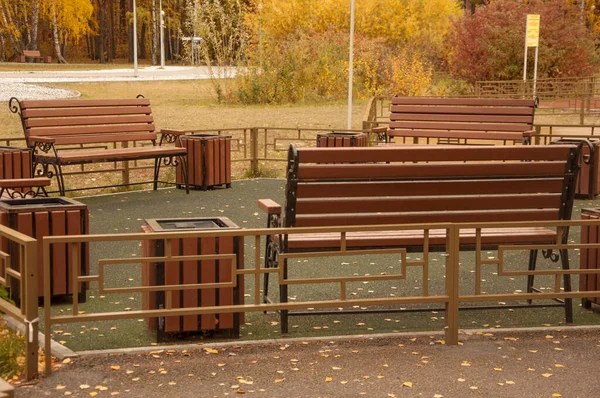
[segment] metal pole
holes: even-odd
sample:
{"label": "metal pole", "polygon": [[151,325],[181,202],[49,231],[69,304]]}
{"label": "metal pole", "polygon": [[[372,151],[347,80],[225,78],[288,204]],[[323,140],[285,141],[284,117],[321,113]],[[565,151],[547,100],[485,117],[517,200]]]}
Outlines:
{"label": "metal pole", "polygon": [[164,12],[162,9],[162,0],[160,0],[159,4],[160,22],[160,40],[161,62],[161,68],[163,68],[164,70],[165,64],[164,43]]}
{"label": "metal pole", "polygon": [[137,49],[137,28],[136,7],[136,0],[133,0],[133,41],[134,63],[134,77],[138,77],[138,70]]}
{"label": "metal pole", "polygon": [[351,0],[350,30],[349,58],[349,66],[348,97],[348,116],[347,127],[349,131],[352,127],[352,98],[353,76],[353,48],[354,24],[355,6],[354,8],[355,3],[354,0]]}

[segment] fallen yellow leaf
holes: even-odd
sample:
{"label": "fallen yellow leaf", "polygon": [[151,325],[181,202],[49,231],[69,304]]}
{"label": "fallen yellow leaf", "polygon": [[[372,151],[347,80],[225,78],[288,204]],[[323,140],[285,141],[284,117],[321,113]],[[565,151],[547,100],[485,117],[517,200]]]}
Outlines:
{"label": "fallen yellow leaf", "polygon": [[114,365],[110,367],[111,369],[116,371],[120,370],[120,366],[118,365]]}
{"label": "fallen yellow leaf", "polygon": [[331,382],[333,380],[331,376],[330,378],[329,376],[325,378],[325,382]]}
{"label": "fallen yellow leaf", "polygon": [[90,392],[89,395],[93,397],[94,396],[98,395],[98,392],[94,391]]}
{"label": "fallen yellow leaf", "polygon": [[402,385],[402,387],[406,387],[411,388],[413,387],[413,383],[409,381],[405,382],[403,382]]}
{"label": "fallen yellow leaf", "polygon": [[549,373],[545,373],[541,375],[544,376],[542,377],[548,378],[552,376],[553,375]]}
{"label": "fallen yellow leaf", "polygon": [[90,388],[90,386],[86,384],[83,384],[79,386],[81,390],[82,389],[86,389]]}

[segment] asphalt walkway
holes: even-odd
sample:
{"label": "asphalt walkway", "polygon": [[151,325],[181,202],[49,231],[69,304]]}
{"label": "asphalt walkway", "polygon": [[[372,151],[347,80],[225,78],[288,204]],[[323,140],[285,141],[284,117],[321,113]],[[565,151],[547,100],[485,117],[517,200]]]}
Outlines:
{"label": "asphalt walkway", "polygon": [[18,387],[17,397],[108,396],[149,397],[219,397],[243,395],[273,397],[497,397],[599,397],[600,381],[595,372],[600,365],[600,333],[596,330],[589,331],[562,329],[549,329],[532,332],[503,331],[499,332],[482,331],[461,335],[462,346],[445,346],[438,335],[338,338],[214,346],[196,346],[186,349],[171,349],[157,348],[151,352],[90,356],[59,363],[53,375],[30,385]]}

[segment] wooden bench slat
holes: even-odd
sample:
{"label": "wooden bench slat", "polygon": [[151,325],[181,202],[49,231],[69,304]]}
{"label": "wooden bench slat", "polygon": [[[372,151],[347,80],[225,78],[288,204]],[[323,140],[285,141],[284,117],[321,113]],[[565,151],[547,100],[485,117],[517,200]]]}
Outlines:
{"label": "wooden bench slat", "polygon": [[391,114],[392,120],[410,119],[418,114],[421,116],[425,114],[428,115],[449,116],[453,115],[462,116],[502,116],[506,118],[512,116],[516,115],[521,118],[526,118],[530,120],[534,117],[531,108],[499,107],[487,107],[482,105],[476,106],[426,106],[404,105],[393,105],[391,108]]}
{"label": "wooden bench slat", "polygon": [[[58,136],[52,137],[55,141],[56,144],[61,145],[97,144],[111,144],[124,142],[139,141],[146,142],[149,146],[153,146],[151,142],[157,138],[155,133],[150,133],[140,132],[142,133],[112,134],[107,134],[101,135],[101,134],[74,136]],[[35,137],[30,140],[34,141]]]}
{"label": "wooden bench slat", "polygon": [[520,132],[492,132],[470,131],[450,131],[446,130],[442,131],[434,130],[391,130],[386,134],[390,137],[411,137],[434,138],[446,138],[469,139],[475,139],[484,140],[488,139],[516,141],[520,141],[525,137],[531,136]]}
{"label": "wooden bench slat", "polygon": [[75,118],[51,118],[33,119],[25,120],[25,127],[30,129],[43,127],[70,126],[82,126],[105,125],[117,125],[140,124],[146,123],[151,124],[153,123],[153,117],[150,115],[125,115],[123,116],[114,116]]}
{"label": "wooden bench slat", "polygon": [[412,196],[442,194],[448,195],[465,194],[496,194],[554,192],[560,192],[563,185],[563,178],[551,178],[545,179],[535,178],[527,179],[497,179],[493,181],[481,179],[469,180],[405,181],[366,181],[359,184],[352,182],[338,182],[334,184],[327,182],[300,182],[297,186],[297,195],[301,198],[356,197],[391,196],[402,195],[408,197]]}
{"label": "wooden bench slat", "polygon": [[504,106],[527,107],[533,108],[536,102],[532,99],[508,99],[486,98],[452,98],[430,97],[392,97],[392,104],[412,104],[435,105],[447,105],[449,102],[456,105],[475,106]]}
{"label": "wooden bench slat", "polygon": [[84,116],[115,115],[114,116],[139,114],[148,115],[152,114],[150,106],[131,106],[127,107],[108,107],[86,108],[49,108],[29,109],[23,110],[23,119],[27,120],[33,118],[42,118],[63,117],[67,116],[71,117]]}
{"label": "wooden bench slat", "polygon": [[557,219],[559,213],[558,209],[501,210],[495,211],[454,211],[450,212],[394,213],[375,214],[371,213],[363,214],[361,213],[295,215],[295,227],[344,226],[359,225],[402,224],[428,223],[493,222],[530,221],[549,221]]}
{"label": "wooden bench slat", "polygon": [[62,128],[58,127],[48,128],[31,128],[27,137],[30,141],[36,137],[48,137],[53,138],[57,136],[69,136],[106,134],[108,139],[112,140],[110,135],[116,133],[128,133],[151,132],[155,132],[155,126],[152,124],[139,124],[135,125],[113,125],[91,126],[69,126]]}
{"label": "wooden bench slat", "polygon": [[511,132],[522,132],[531,130],[527,124],[507,123],[457,123],[427,122],[399,121],[394,121],[390,123],[390,128],[394,129],[431,130],[440,131],[447,130],[464,132],[465,131],[496,132],[510,131]]}
{"label": "wooden bench slat", "polygon": [[[59,162],[64,165],[71,164],[91,163],[101,161],[114,161],[121,160],[144,159],[155,158],[158,156],[184,155],[186,152],[185,148],[173,147],[150,146],[148,147],[120,148],[112,149],[89,150],[77,151],[63,151],[59,158]],[[38,155],[39,160],[45,160],[51,162],[55,160],[53,156]]]}
{"label": "wooden bench slat", "polygon": [[320,165],[302,165],[297,174],[300,179],[331,180],[358,179],[381,178],[411,179],[415,176],[422,178],[440,178],[444,177],[453,178],[477,177],[488,175],[496,175],[500,177],[537,175],[558,176],[565,172],[566,162],[554,161],[556,162],[526,162],[516,163],[512,162],[494,163],[475,162],[467,164],[438,164],[434,163],[426,164],[354,164],[338,165],[334,164]]}
{"label": "wooden bench slat", "polygon": [[[424,238],[423,230],[406,230],[404,231],[381,231],[365,233],[357,232],[351,232],[346,234],[346,244],[348,248],[383,247],[413,247],[420,251]],[[549,244],[556,241],[556,232],[549,229],[532,227],[528,228],[511,229],[507,228],[481,229],[481,239],[483,244],[497,246],[501,244],[515,244],[530,243]],[[339,249],[341,240],[340,233],[315,233],[311,234],[288,234],[288,246],[290,250],[324,250]],[[431,245],[445,246],[446,240],[446,230],[432,229],[429,233],[429,240]],[[472,229],[461,229],[460,241],[461,245],[474,245],[476,240],[476,231]]]}
{"label": "wooden bench slat", "polygon": [[462,146],[423,146],[411,146],[409,151],[404,147],[399,146],[359,148],[359,147],[348,148],[340,151],[339,148],[304,148],[298,155],[298,163],[319,163],[328,162],[332,163],[339,162],[349,163],[354,162],[385,162],[394,161],[417,162],[421,161],[442,162],[487,160],[507,161],[511,160],[518,161],[524,160],[535,161],[541,160],[548,161],[566,160],[574,146],[557,145],[547,146],[507,146],[489,147],[483,146],[474,148]]}
{"label": "wooden bench slat", "polygon": [[424,112],[420,114],[412,114],[402,115],[406,117],[400,117],[393,114],[390,115],[390,121],[403,120],[408,119],[412,121],[426,121],[449,122],[467,122],[490,123],[515,123],[526,124],[529,128],[531,125],[531,116],[490,115],[488,114],[481,115],[473,114],[437,114]]}
{"label": "wooden bench slat", "polygon": [[146,98],[137,98],[133,99],[66,99],[44,100],[25,100],[21,101],[21,108],[24,110],[37,108],[41,109],[48,108],[72,108],[107,107],[112,108],[117,107],[140,106],[150,106],[150,100]]}
{"label": "wooden bench slat", "polygon": [[541,194],[517,195],[460,195],[450,196],[446,195],[401,197],[382,197],[332,198],[309,199],[303,198],[298,199],[296,205],[296,214],[359,213],[370,213],[435,211],[476,210],[496,210],[510,208],[535,209],[550,208],[556,209],[560,207],[561,197],[560,193],[539,193]]}

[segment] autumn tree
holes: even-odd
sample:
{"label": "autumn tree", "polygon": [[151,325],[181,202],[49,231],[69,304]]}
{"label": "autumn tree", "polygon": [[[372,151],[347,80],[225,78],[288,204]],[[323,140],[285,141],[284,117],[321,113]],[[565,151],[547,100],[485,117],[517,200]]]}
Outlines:
{"label": "autumn tree", "polygon": [[519,0],[494,1],[488,6],[478,8],[473,15],[466,15],[456,20],[455,27],[448,39],[450,54],[448,60],[451,73],[456,77],[471,82],[482,80],[511,80],[523,78],[525,21],[527,14],[539,14],[541,22],[540,30],[538,76],[552,78],[589,75],[596,70],[596,58],[593,33],[582,22],[580,8],[566,2],[534,0],[527,2]]}

